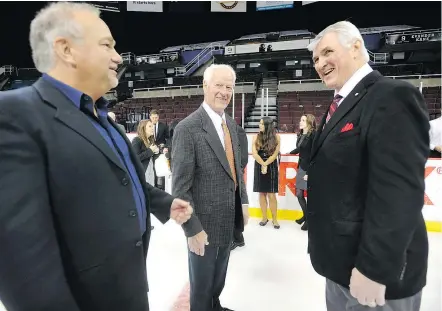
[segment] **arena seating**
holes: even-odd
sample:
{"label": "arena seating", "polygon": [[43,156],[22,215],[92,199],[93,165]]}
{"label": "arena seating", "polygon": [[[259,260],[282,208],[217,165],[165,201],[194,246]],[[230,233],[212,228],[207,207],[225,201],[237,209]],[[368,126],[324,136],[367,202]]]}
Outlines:
{"label": "arena seating", "polygon": [[[279,125],[281,126],[285,124],[289,132],[297,131],[300,118],[303,114],[313,114],[316,118],[317,123],[319,123],[333,97],[333,91],[307,91],[305,92],[282,92],[278,94],[279,118]],[[428,109],[430,119],[435,119],[441,115],[441,87],[429,87],[423,89],[423,93]]]}
{"label": "arena seating", "polygon": [[[147,117],[147,113],[152,109],[158,110],[161,121],[168,124],[175,119],[182,120],[191,113],[198,109],[203,101],[203,95],[198,95],[196,96],[180,96],[172,97],[142,98],[135,98],[127,100],[116,105],[113,110],[116,114],[118,120],[131,120],[128,114],[138,114],[140,119]],[[241,124],[241,112],[242,94],[235,94],[235,120],[237,124]],[[246,115],[253,102],[254,94],[245,94],[245,107]],[[225,111],[232,116],[232,102]],[[134,130],[129,127],[129,131]]]}
{"label": "arena seating", "polygon": [[430,117],[430,119],[434,119],[441,116],[441,88],[440,86],[438,87],[424,88],[423,90],[423,94],[427,104]]}

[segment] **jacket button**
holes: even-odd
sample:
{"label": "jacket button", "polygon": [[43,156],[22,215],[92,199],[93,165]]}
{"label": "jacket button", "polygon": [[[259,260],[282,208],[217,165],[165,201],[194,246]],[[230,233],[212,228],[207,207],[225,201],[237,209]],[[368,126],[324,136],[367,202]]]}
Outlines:
{"label": "jacket button", "polygon": [[129,211],[129,216],[134,217],[137,215],[136,211],[132,210]]}
{"label": "jacket button", "polygon": [[127,186],[129,184],[129,180],[125,177],[121,180],[121,183],[125,186]]}
{"label": "jacket button", "polygon": [[135,245],[136,247],[140,247],[142,244],[142,242],[141,241],[137,241]]}

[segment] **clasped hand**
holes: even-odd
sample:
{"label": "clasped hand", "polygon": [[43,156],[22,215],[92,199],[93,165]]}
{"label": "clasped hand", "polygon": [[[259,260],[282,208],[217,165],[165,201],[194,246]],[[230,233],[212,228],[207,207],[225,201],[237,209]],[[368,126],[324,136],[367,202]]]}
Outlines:
{"label": "clasped hand", "polygon": [[174,199],[171,206],[170,214],[170,218],[175,220],[179,225],[181,225],[189,220],[193,212],[193,209],[188,202],[184,201],[180,199]]}

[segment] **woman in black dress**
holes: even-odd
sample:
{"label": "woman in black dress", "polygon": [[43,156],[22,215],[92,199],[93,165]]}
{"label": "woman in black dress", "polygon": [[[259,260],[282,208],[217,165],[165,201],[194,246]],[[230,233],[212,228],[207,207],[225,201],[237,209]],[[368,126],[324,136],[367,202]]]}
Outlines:
{"label": "woman in black dress", "polygon": [[310,114],[306,114],[301,117],[299,127],[300,131],[298,134],[296,144],[296,149],[292,150],[289,154],[299,154],[298,167],[296,178],[296,195],[304,215],[296,221],[299,225],[303,224],[304,225],[300,228],[305,231],[308,229],[307,221],[305,216],[307,212],[307,203],[304,196],[304,192],[307,188],[307,172],[310,161],[310,155],[314,138],[316,131],[316,121],[314,116]]}
{"label": "woman in black dress", "polygon": [[268,221],[267,214],[267,204],[271,210],[273,225],[276,230],[280,228],[277,218],[277,204],[276,193],[278,193],[279,180],[278,163],[277,159],[279,154],[280,146],[280,137],[276,133],[272,119],[268,117],[264,117],[260,122],[259,126],[260,132],[254,137],[252,145],[252,152],[255,160],[254,181],[253,192],[259,192],[259,199],[262,212],[262,221],[259,223],[262,227],[266,225]]}

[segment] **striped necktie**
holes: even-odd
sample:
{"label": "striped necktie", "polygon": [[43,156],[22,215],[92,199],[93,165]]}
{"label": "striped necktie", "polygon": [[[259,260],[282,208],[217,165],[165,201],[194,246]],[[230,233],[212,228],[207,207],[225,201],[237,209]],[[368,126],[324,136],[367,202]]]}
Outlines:
{"label": "striped necktie", "polygon": [[341,95],[337,94],[334,98],[329,108],[328,114],[326,120],[326,125],[330,119],[335,112],[337,110],[339,101],[343,98]]}

